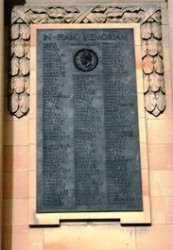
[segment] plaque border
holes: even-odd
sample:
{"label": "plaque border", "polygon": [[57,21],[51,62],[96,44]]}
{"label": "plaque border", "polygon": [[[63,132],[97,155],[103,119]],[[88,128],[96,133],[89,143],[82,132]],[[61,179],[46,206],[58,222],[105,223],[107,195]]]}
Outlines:
{"label": "plaque border", "polygon": [[[144,92],[142,68],[142,50],[140,36],[140,25],[135,23],[119,24],[115,23],[111,24],[100,24],[35,24],[31,25],[31,32],[30,55],[31,60],[30,63],[30,70],[31,74],[30,79],[31,83],[30,98],[29,129],[29,226],[43,226],[60,225],[61,221],[98,220],[120,220],[121,224],[151,224],[150,207],[149,182],[148,160],[147,147],[147,141],[146,124],[144,104]],[[37,213],[36,210],[36,161],[36,100],[36,88],[37,84],[36,79],[37,66],[36,61],[36,41],[37,37],[36,35],[37,29],[80,29],[78,28],[87,29],[104,29],[110,28],[114,29],[132,28],[134,31],[134,40],[136,72],[137,95],[138,113],[139,135],[140,148],[141,168],[142,195],[143,203],[143,211],[138,211],[92,212],[75,212]]]}

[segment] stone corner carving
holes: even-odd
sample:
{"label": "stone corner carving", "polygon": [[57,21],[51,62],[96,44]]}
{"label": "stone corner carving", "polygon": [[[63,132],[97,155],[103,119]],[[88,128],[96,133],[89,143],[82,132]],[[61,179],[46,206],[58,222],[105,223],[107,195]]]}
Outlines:
{"label": "stone corner carving", "polygon": [[11,64],[9,97],[10,105],[10,112],[20,119],[29,112],[29,101],[30,69],[30,57],[29,53],[30,47],[30,24],[47,23],[131,23],[129,22],[140,23],[141,27],[142,53],[145,100],[145,109],[156,117],[160,115],[164,111],[166,106],[165,95],[164,75],[162,42],[161,19],[161,12],[158,6],[145,7],[135,6],[107,6],[98,6],[86,8],[68,7],[51,6],[51,7],[29,7],[25,6],[15,6],[12,11],[11,24]]}

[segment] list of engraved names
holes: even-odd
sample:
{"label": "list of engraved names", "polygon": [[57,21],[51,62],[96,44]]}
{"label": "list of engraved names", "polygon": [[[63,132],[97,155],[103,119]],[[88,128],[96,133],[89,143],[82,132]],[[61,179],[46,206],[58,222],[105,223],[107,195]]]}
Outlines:
{"label": "list of engraved names", "polygon": [[37,155],[37,212],[56,212],[81,211],[85,212],[96,211],[119,211],[142,210],[139,144],[136,85],[133,33],[133,29],[70,29],[66,30],[46,29],[38,30],[37,39]]}

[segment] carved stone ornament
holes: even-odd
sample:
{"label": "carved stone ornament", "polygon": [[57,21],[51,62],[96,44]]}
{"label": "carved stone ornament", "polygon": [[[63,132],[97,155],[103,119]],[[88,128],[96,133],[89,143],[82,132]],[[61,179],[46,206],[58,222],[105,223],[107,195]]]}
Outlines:
{"label": "carved stone ornament", "polygon": [[29,110],[29,96],[30,74],[30,67],[29,62],[30,58],[29,54],[30,48],[30,24],[47,23],[140,23],[141,27],[142,56],[143,64],[143,71],[145,95],[145,107],[147,111],[157,117],[164,111],[166,106],[165,97],[164,75],[162,43],[161,20],[161,11],[159,6],[142,6],[144,7],[136,6],[112,6],[106,7],[102,6],[90,7],[60,7],[56,6],[46,7],[30,7],[23,5],[25,6],[15,6],[12,11],[11,24],[11,61],[10,84],[10,110],[16,117],[20,118],[27,114]]}

